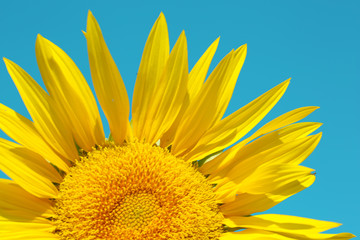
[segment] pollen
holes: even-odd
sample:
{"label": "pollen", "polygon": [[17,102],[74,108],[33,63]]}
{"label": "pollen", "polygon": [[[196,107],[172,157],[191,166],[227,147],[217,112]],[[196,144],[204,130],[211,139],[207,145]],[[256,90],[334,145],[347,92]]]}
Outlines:
{"label": "pollen", "polygon": [[83,157],[72,168],[59,187],[60,194],[56,200],[54,223],[56,227],[55,233],[59,236],[59,239],[73,240],[104,239],[114,240],[119,239],[192,239],[196,240],[209,239],[218,239],[223,231],[222,223],[223,217],[219,210],[213,189],[206,179],[192,164],[175,157],[165,149],[137,142],[133,142],[118,146],[111,145],[94,150]]}

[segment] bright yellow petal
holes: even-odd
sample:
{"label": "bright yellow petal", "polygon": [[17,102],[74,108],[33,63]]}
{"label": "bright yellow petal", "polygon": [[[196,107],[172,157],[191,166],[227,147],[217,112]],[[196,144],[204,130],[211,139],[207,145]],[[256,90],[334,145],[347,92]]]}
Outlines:
{"label": "bright yellow petal", "polygon": [[325,240],[329,239],[334,240],[346,240],[355,237],[355,236],[349,233],[331,234],[321,234],[317,233],[313,234],[280,234],[268,231],[258,230],[252,229],[248,229],[243,231],[237,232],[225,233],[219,238],[222,240],[234,240],[238,239],[245,240]]}
{"label": "bright yellow petal", "polygon": [[172,148],[172,153],[177,156],[182,156],[193,147],[205,132],[217,122],[220,120],[223,115],[230,100],[237,78],[245,59],[246,53],[246,44],[235,51],[230,52],[218,65],[211,74],[198,94],[191,103],[186,111],[177,131]]}
{"label": "bright yellow petal", "polygon": [[304,107],[296,109],[295,109],[280,116],[271,121],[263,126],[253,134],[250,138],[250,140],[254,139],[260,136],[268,133],[285,126],[293,123],[299,121],[307,116],[320,107],[310,106],[308,107]]}
{"label": "bright yellow petal", "polygon": [[186,33],[182,32],[170,55],[159,84],[155,87],[155,94],[148,107],[148,112],[146,125],[144,127],[143,136],[139,139],[143,139],[148,143],[153,144],[167,131],[175,120],[182,106],[187,89],[186,86],[188,78],[188,65],[187,46],[185,34]]}
{"label": "bright yellow petal", "polygon": [[259,97],[229,116],[217,123],[204,134],[196,145],[184,158],[192,161],[201,159],[213,153],[226,148],[236,142],[246,134],[261,121],[280,99],[285,92],[290,80],[287,80]]}
{"label": "bright yellow petal", "polygon": [[48,218],[54,215],[52,208],[52,202],[47,199],[41,199],[34,196],[26,191],[13,181],[5,179],[0,179],[0,216],[10,216],[9,219],[19,217],[29,218],[30,217],[39,217]]}
{"label": "bright yellow petal", "polygon": [[320,127],[322,126],[322,123],[312,122],[303,122],[299,123],[293,124],[275,131],[279,136],[279,140],[283,143],[289,142],[293,140],[302,138],[307,136],[312,133]]}
{"label": "bright yellow petal", "polygon": [[214,55],[217,48],[219,41],[219,37],[218,39],[211,44],[211,45],[202,56],[195,65],[191,71],[188,78],[188,93],[186,97],[182,102],[180,111],[170,129],[161,137],[160,146],[165,148],[172,144],[176,132],[184,114],[190,103],[198,93],[203,85],[205,79],[212,59]]}
{"label": "bright yellow petal", "polygon": [[102,145],[105,140],[101,119],[94,97],[86,81],[80,71],[75,64],[67,54],[57,46],[41,36],[39,34],[36,43],[36,54],[39,68],[46,87],[51,97],[55,100],[54,102],[59,105],[59,108],[62,112],[62,118],[66,119],[68,124],[68,130],[73,133],[76,143],[83,149],[90,151],[95,144]]}
{"label": "bright yellow petal", "polygon": [[141,140],[145,138],[145,129],[150,127],[147,121],[149,121],[148,117],[150,104],[152,103],[154,97],[158,94],[156,91],[161,85],[160,81],[169,57],[170,48],[169,43],[168,31],[165,16],[161,13],[153,27],[146,42],[136,80],[133,97],[132,108],[132,117],[135,137]]}
{"label": "bright yellow petal", "polygon": [[[306,136],[322,125],[319,123],[307,123],[302,123],[289,125],[300,120],[304,118],[317,109],[319,107],[309,107],[304,107],[293,110],[282,115],[276,118],[269,122],[259,129],[249,137],[245,139],[237,144],[239,146],[243,146],[247,144],[253,140],[263,135],[270,133],[269,135],[273,134],[276,129],[282,129],[275,132],[280,135],[285,134],[280,140],[286,143],[285,138],[290,140],[298,138],[302,136]],[[293,138],[294,133],[296,136],[296,138]],[[310,124],[315,124],[313,126]]]}
{"label": "bright yellow petal", "polygon": [[[50,232],[49,230],[52,230],[52,228],[44,228],[45,227],[42,228],[43,232],[41,232],[34,230],[29,230],[25,231],[17,230],[16,232],[12,231],[0,232],[2,235],[2,239],[5,240],[25,240],[23,239],[30,240],[37,240],[41,239],[46,240],[52,240],[59,239],[60,237]],[[21,229],[21,224],[20,227]]]}
{"label": "bright yellow petal", "polygon": [[227,203],[221,206],[221,210],[225,215],[240,216],[248,215],[256,213],[265,211],[269,209],[291,196],[303,190],[313,184],[315,180],[315,175],[306,175],[295,181],[290,182],[287,184],[281,186],[283,187],[275,188],[272,192],[266,193],[255,194],[247,193],[242,193],[232,192],[232,196],[228,191],[218,193],[224,195],[219,202],[225,202]]}
{"label": "bright yellow petal", "polygon": [[[243,157],[247,156],[248,157],[253,156],[257,154],[285,143],[293,142],[292,141],[304,138],[319,128],[323,124],[314,122],[300,122],[302,123],[297,123],[287,126],[263,136],[247,145],[243,147],[243,152],[241,156]],[[306,139],[303,140],[306,141]]]}
{"label": "bright yellow petal", "polygon": [[298,233],[300,234],[285,233],[287,234],[282,234],[285,236],[291,238],[289,239],[304,240],[347,240],[356,237],[356,236],[350,233],[329,234],[316,233],[302,234]]}
{"label": "bright yellow petal", "polygon": [[235,188],[237,192],[255,194],[270,193],[290,183],[298,180],[304,177],[311,176],[314,170],[306,167],[296,165],[288,164],[275,164],[271,165],[265,165],[258,168],[254,170],[250,168],[249,171],[254,171],[244,179],[242,176],[237,176],[233,174],[229,174],[227,182],[225,182],[216,186],[215,191],[228,188],[229,189]]}
{"label": "bright yellow petal", "polygon": [[[231,152],[238,151],[244,147],[248,143],[262,135],[268,134],[268,136],[263,137],[258,141],[254,141],[260,144],[251,144],[246,147],[253,146],[252,152],[258,151],[266,146],[269,138],[274,144],[274,146],[279,143],[279,141],[283,142],[292,140],[297,138],[306,136],[322,125],[319,123],[305,123],[289,125],[304,118],[319,107],[303,107],[291,111],[284,114],[266,124],[249,137],[240,142],[229,151],[222,156],[214,161],[203,166],[204,167],[200,170],[204,173],[209,173],[215,171],[215,168],[225,167],[228,162],[221,159],[226,157],[227,161],[228,160],[232,159],[226,156]],[[274,132],[272,132],[280,128],[284,129]],[[273,139],[274,137],[276,138],[279,136],[278,140]],[[233,153],[229,155],[233,158]],[[282,136],[280,139],[280,134]]]}
{"label": "bright yellow petal", "polygon": [[224,233],[220,238],[220,240],[292,240],[292,239],[275,233],[257,230],[256,230],[248,229],[250,230],[246,230],[237,232],[232,232]]}
{"label": "bright yellow petal", "polygon": [[[49,229],[53,228],[52,223],[51,221],[45,218],[36,218],[31,221],[22,221],[22,219],[21,218],[17,219],[12,219],[12,221],[10,221],[6,218],[2,216],[0,216],[0,225],[5,226],[7,225],[8,227],[9,228],[5,230],[15,229],[14,230],[18,228],[19,226],[23,225],[24,227],[23,226],[22,230],[26,230],[28,227],[30,230],[31,226],[37,226],[40,228],[45,228]],[[30,224],[27,226],[25,226],[26,225],[24,224]],[[0,228],[0,231],[4,229]],[[20,228],[17,230],[21,230]]]}
{"label": "bright yellow petal", "polygon": [[309,156],[316,147],[320,140],[321,134],[306,137],[306,135],[317,129],[321,125],[318,123],[298,123],[268,134],[245,146],[237,145],[221,154],[211,161],[204,164],[199,170],[204,174],[211,174],[209,180],[215,181],[215,180],[225,178],[232,169],[240,167],[238,170],[242,172],[240,168],[243,166],[254,168],[254,169],[263,164],[273,162],[299,164]]}
{"label": "bright yellow petal", "polygon": [[39,155],[15,143],[0,138],[0,168],[12,179],[27,191],[35,196],[43,198],[53,198],[57,196],[58,191],[52,182],[60,182],[63,180],[54,167]]}
{"label": "bright yellow petal", "polygon": [[[230,176],[229,178],[217,185],[215,191],[217,195],[218,202],[227,203],[230,204],[224,204],[223,210],[229,215],[234,215],[234,212],[243,213],[244,209],[249,213],[259,212],[258,205],[259,200],[257,200],[252,204],[251,201],[246,201],[240,202],[237,198],[243,198],[247,196],[261,195],[266,199],[263,201],[272,200],[267,204],[262,204],[261,209],[267,209],[279,203],[289,197],[310,186],[315,181],[315,176],[312,174],[313,170],[302,166],[287,164],[274,164],[260,167],[254,171],[255,170],[248,170],[254,172],[245,178],[242,177],[241,173],[237,176]],[[245,209],[244,204],[245,202],[254,205]],[[247,195],[240,196],[245,193]],[[248,199],[251,200],[252,196]]]}
{"label": "bright yellow petal", "polygon": [[[172,153],[177,156],[182,155],[193,147],[206,130],[210,127],[213,122],[213,118],[216,112],[216,105],[221,93],[216,93],[221,89],[220,85],[224,80],[227,70],[233,58],[233,50],[220,62],[210,76],[212,77],[211,86],[208,79],[197,96],[186,110],[178,128],[175,137],[172,147]],[[218,79],[218,82],[214,81]]]}
{"label": "bright yellow petal", "polygon": [[46,240],[55,239],[59,239],[56,235],[52,233],[55,228],[50,221],[45,219],[41,222],[26,222],[8,221],[4,219],[0,219],[0,231],[1,239],[8,240],[22,240],[26,239],[33,240],[42,239]]}
{"label": "bright yellow petal", "polygon": [[211,62],[216,51],[219,43],[220,37],[213,42],[194,66],[189,75],[188,88],[189,97],[190,101],[199,93],[202,87],[209,69]]}
{"label": "bright yellow petal", "polygon": [[127,136],[131,135],[129,127],[129,112],[130,110],[128,97],[124,83],[117,67],[104,40],[101,30],[96,20],[89,10],[88,16],[86,37],[88,46],[88,50],[91,74],[97,96],[100,103],[109,123],[111,133],[112,137],[116,143],[121,144]]}
{"label": "bright yellow petal", "polygon": [[[10,221],[30,222],[40,222],[46,221],[46,218],[35,213],[29,212],[25,212],[21,210],[15,210],[1,209],[0,211],[1,217]],[[54,215],[50,216],[48,217],[54,217]]]}
{"label": "bright yellow petal", "polygon": [[68,161],[64,161],[59,155],[55,153],[43,139],[35,128],[33,122],[9,108],[1,104],[0,105],[0,129],[6,133],[7,135],[20,144],[30,149],[39,154],[47,160],[61,169],[66,172],[69,170]]}
{"label": "bright yellow petal", "polygon": [[63,156],[70,160],[74,160],[78,158],[78,153],[72,138],[71,133],[67,131],[61,118],[57,114],[57,110],[55,105],[45,91],[20,67],[8,59],[4,59],[7,68],[22,98],[24,103],[34,122],[34,125],[39,133],[46,141],[50,145]]}
{"label": "bright yellow petal", "polygon": [[228,217],[224,220],[224,224],[232,228],[238,227],[256,229],[284,233],[319,233],[339,226],[342,224],[337,223],[312,219],[293,216],[274,214],[262,214],[264,215],[259,215],[247,217],[233,216]]}
{"label": "bright yellow petal", "polygon": [[[224,83],[218,85],[218,86],[222,92],[219,96],[219,100],[217,104],[217,110],[214,116],[212,125],[221,120],[226,110],[232,96],[234,88],[243,65],[246,57],[247,51],[247,44],[242,45],[242,46],[235,50],[231,64],[227,70],[226,77],[223,79]],[[210,85],[212,80],[212,79],[210,75],[205,84],[205,86],[208,81]],[[219,83],[215,84],[216,85]]]}

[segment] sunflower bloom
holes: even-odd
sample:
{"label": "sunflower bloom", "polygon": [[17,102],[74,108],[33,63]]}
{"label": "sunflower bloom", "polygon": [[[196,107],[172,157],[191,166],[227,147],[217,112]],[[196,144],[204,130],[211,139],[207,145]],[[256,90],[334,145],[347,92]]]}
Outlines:
{"label": "sunflower bloom", "polygon": [[50,41],[39,35],[36,42],[36,58],[47,92],[20,67],[8,59],[3,59],[33,121],[0,104],[0,127],[14,142],[0,138],[0,167],[12,180],[0,179],[0,239],[82,239],[192,239],[196,240],[267,239],[280,240],[305,239],[349,239],[355,236],[349,233],[327,234],[321,233],[341,224],[278,214],[259,214],[311,185],[315,181],[314,170],[300,165],[316,147],[322,133],[311,135],[322,124],[314,122],[299,122],[318,107],[304,107],[288,112],[269,122],[248,137],[243,137],[257,125],[279,100],[289,84],[289,80],[285,81],[225,118],[224,115],[246,56],[246,44],[232,51],[225,56],[205,81],[211,61],[218,45],[218,39],[208,48],[189,73],[186,36],[183,31],[170,52],[167,24],[162,13],[156,21],[147,40],[138,72],[133,96],[130,122],[130,106],[126,89],[119,71],[107,47],[98,24],[93,15],[89,11],[86,34],[91,74],[97,98],[109,123],[111,134],[106,139],[96,101],[81,72],[67,54]]}

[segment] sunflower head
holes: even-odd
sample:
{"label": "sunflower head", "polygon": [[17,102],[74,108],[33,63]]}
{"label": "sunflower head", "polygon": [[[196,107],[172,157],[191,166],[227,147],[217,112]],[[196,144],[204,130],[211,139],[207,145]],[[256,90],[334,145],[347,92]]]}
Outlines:
{"label": "sunflower head", "polygon": [[209,239],[216,239],[221,235],[223,217],[218,208],[214,191],[204,176],[188,162],[173,156],[167,150],[144,143],[133,142],[118,146],[111,144],[107,147],[95,149],[77,162],[64,179],[59,188],[60,193],[56,201],[55,207],[56,219],[56,233],[64,239],[93,239],[95,235],[97,239],[116,239],[121,236],[126,239],[155,239],[160,236],[165,239],[204,239],[204,235]]}
{"label": "sunflower head", "polygon": [[57,239],[61,240],[120,239],[183,239],[206,240],[259,239],[285,240],[348,239],[355,237],[350,233],[328,234],[321,233],[340,224],[279,214],[259,214],[310,186],[315,181],[314,170],[300,165],[314,150],[321,138],[321,133],[312,135],[322,124],[313,122],[299,122],[318,107],[302,107],[281,115],[249,134],[281,98],[289,84],[288,79],[228,116],[224,116],[247,53],[246,44],[229,52],[208,75],[209,68],[219,42],[215,40],[189,72],[188,64],[187,41],[183,31],[171,51],[165,17],[162,12],[151,30],[145,46],[136,80],[131,109],[123,80],[106,44],[99,25],[90,11],[85,34],[92,79],[97,98],[109,124],[111,135],[106,139],[96,100],[80,70],[66,53],[53,43],[39,35],[36,41],[36,57],[47,92],[28,74],[12,61],[5,59],[6,66],[28,110],[32,120],[27,119],[6,106],[0,104],[0,128],[15,141],[0,139],[0,167],[12,180],[0,179],[0,232],[2,239]]}

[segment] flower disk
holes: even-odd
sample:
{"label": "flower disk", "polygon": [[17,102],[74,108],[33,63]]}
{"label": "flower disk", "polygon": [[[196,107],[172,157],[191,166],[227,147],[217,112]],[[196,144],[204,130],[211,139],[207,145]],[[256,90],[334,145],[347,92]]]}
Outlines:
{"label": "flower disk", "polygon": [[83,158],[73,167],[60,186],[60,196],[56,199],[55,212],[56,233],[61,236],[60,239],[193,239],[218,239],[222,232],[222,225],[223,217],[218,208],[212,187],[203,175],[196,170],[191,164],[173,156],[164,149],[146,144],[136,142],[126,144],[122,146],[110,146],[93,151]]}

